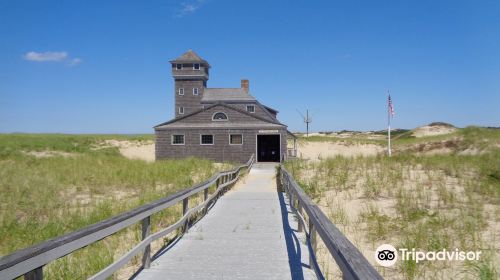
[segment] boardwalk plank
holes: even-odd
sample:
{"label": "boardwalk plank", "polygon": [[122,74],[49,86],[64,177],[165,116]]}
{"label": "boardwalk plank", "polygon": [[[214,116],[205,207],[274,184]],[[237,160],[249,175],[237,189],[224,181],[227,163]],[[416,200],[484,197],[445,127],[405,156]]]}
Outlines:
{"label": "boardwalk plank", "polygon": [[282,194],[277,192],[275,180],[275,164],[255,164],[246,179],[236,185],[234,189],[224,195],[202,220],[196,224],[173,246],[160,253],[158,257],[152,261],[151,268],[142,270],[135,278],[139,280],[158,279],[317,279],[314,273],[308,266],[309,257],[304,234],[297,232],[298,225],[296,219],[290,212],[286,199]]}

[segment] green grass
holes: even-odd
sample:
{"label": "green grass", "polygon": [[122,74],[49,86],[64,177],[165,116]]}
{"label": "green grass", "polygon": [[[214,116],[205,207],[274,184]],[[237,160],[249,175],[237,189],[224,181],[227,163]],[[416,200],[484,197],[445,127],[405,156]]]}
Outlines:
{"label": "green grass", "polygon": [[[499,240],[484,240],[483,232],[487,229],[490,223],[499,221],[491,220],[500,210],[500,130],[468,127],[451,134],[420,138],[400,137],[393,142],[397,148],[406,148],[416,144],[423,144],[456,138],[460,139],[449,154],[429,155],[421,154],[410,149],[401,149],[390,158],[384,155],[351,158],[338,156],[317,161],[296,160],[287,162],[286,167],[308,194],[325,207],[331,220],[346,229],[355,228],[362,233],[365,242],[374,246],[372,250],[382,243],[392,243],[398,247],[415,248],[427,251],[445,249],[480,250],[486,255],[494,255]],[[384,274],[391,273],[406,279],[424,279],[435,276],[448,268],[449,264],[407,261],[398,263],[397,271],[385,269]],[[460,263],[467,279],[496,279],[497,275],[495,268],[499,260],[492,257],[473,263]],[[346,200],[357,199],[367,206],[360,212],[357,220],[343,218],[348,210],[341,208],[334,202],[342,198]],[[480,152],[470,155],[458,155],[464,149],[475,149]],[[486,203],[497,210],[486,219]]]}
{"label": "green grass", "polygon": [[[210,161],[191,158],[183,160],[171,160],[149,163],[139,160],[126,159],[120,155],[117,148],[108,148],[94,149],[98,144],[107,139],[142,141],[153,140],[151,135],[118,136],[114,135],[48,135],[11,134],[0,136],[0,218],[0,255],[6,255],[18,250],[57,236],[73,231],[181,190],[210,177],[218,170]],[[111,263],[115,257],[116,252],[125,250],[138,240],[140,231],[137,225],[61,259],[47,267],[44,272],[48,279],[85,279]],[[153,229],[158,225],[167,225],[180,215],[175,207],[153,217]],[[61,156],[56,153],[52,157],[38,158],[25,152],[31,151],[58,151],[67,153],[71,156]]]}

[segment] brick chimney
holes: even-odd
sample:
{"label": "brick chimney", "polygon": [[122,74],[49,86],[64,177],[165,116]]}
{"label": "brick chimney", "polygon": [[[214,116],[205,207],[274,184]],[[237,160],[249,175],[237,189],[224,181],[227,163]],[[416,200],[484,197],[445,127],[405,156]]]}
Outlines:
{"label": "brick chimney", "polygon": [[250,92],[249,91],[249,80],[247,79],[242,79],[241,82],[241,88],[245,90],[246,93]]}

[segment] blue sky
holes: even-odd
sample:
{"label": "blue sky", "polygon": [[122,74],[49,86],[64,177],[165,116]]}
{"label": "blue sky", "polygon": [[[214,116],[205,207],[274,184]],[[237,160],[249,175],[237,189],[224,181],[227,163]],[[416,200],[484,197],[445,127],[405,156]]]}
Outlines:
{"label": "blue sky", "polygon": [[238,87],[241,78],[249,78],[252,94],[263,103],[280,111],[279,117],[292,131],[303,130],[304,126],[296,109],[313,111],[312,131],[349,129],[358,130],[383,129],[386,125],[386,91],[391,90],[396,113],[393,123],[394,127],[409,128],[435,121],[444,121],[460,126],[473,125],[500,126],[500,1],[442,1],[430,0],[408,1],[308,1],[303,0],[243,1],[226,0],[144,1],[0,1],[0,132],[123,133],[153,133],[152,127],[173,117],[173,82],[168,61],[191,48],[212,65],[208,87]]}

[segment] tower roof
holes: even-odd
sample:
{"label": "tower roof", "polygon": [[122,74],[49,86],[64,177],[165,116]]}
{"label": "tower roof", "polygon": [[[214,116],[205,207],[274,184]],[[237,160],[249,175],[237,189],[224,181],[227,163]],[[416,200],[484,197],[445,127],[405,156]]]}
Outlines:
{"label": "tower roof", "polygon": [[172,63],[186,62],[187,63],[204,63],[208,65],[208,62],[200,57],[200,56],[193,51],[194,50],[189,49],[188,51],[183,54],[179,57],[174,60],[170,61]]}

